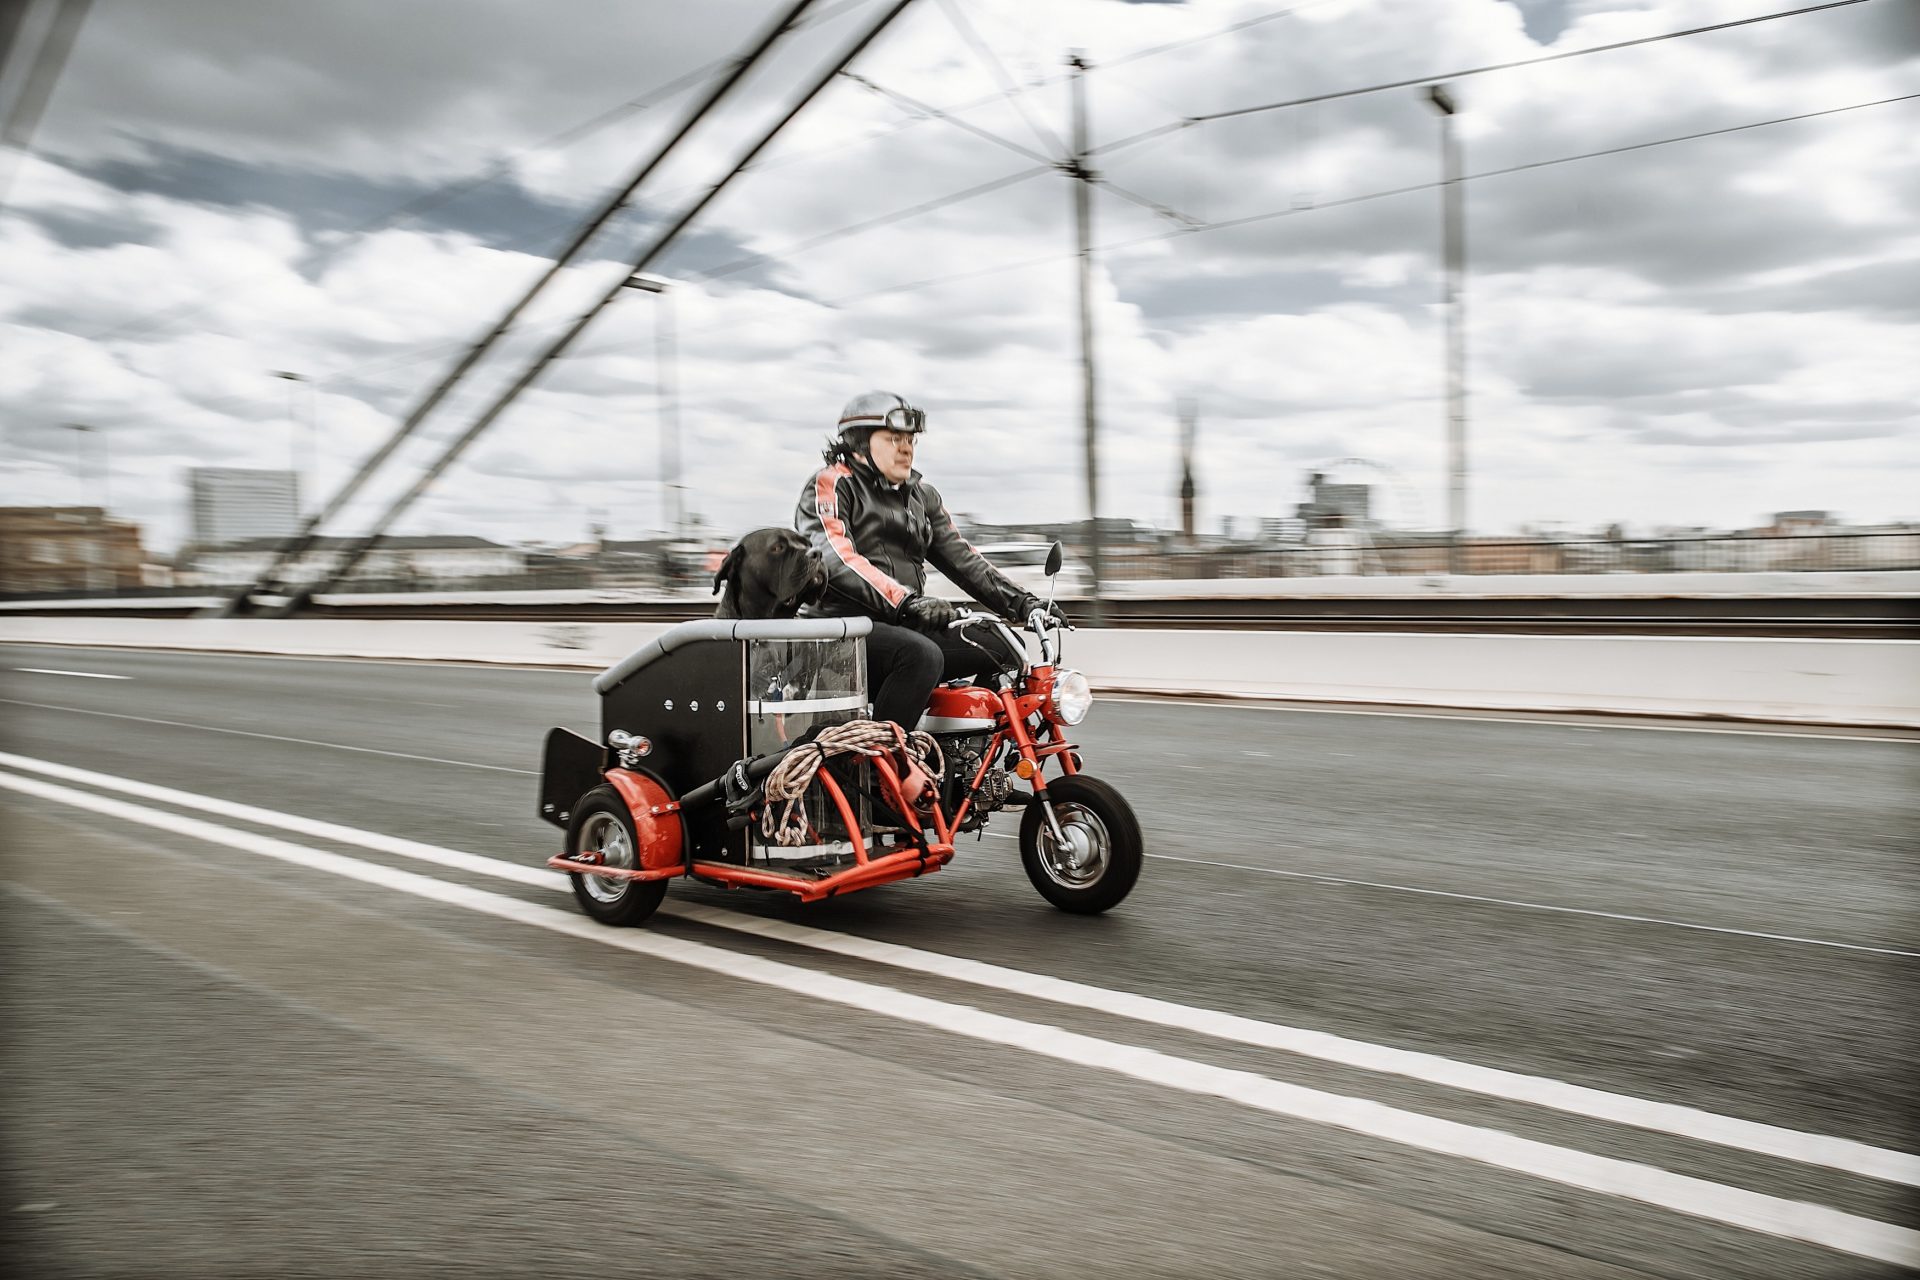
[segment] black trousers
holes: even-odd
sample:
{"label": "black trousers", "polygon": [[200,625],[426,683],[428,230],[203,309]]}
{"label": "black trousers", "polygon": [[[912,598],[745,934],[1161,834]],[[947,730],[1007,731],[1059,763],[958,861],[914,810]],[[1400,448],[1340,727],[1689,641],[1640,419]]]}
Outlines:
{"label": "black trousers", "polygon": [[981,651],[952,631],[942,632],[937,639],[909,628],[875,620],[866,642],[869,685],[873,695],[873,719],[892,721],[911,731],[926,709],[933,689],[942,681],[965,677],[989,682],[996,671],[1018,662],[999,633],[982,627],[969,628],[972,639],[987,647],[997,658]]}

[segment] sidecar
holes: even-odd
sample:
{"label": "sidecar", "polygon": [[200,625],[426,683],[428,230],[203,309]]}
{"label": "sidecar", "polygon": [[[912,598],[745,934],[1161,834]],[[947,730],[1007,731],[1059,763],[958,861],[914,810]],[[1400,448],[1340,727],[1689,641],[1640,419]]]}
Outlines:
{"label": "sidecar", "polygon": [[847,784],[847,770],[888,768],[854,759],[820,770],[801,801],[813,843],[783,846],[767,840],[742,803],[792,746],[832,726],[867,718],[870,709],[863,639],[872,626],[866,618],[701,621],[678,624],[593,679],[602,710],[598,742],[557,727],[547,737],[540,785],[539,816],[567,831],[565,851],[546,864],[569,874],[582,910],[605,923],[638,924],[659,905],[669,880],[680,875],[730,887],[786,891],[808,902],[936,870],[952,857],[952,844],[941,824],[897,836],[890,845],[875,838],[867,788]]}

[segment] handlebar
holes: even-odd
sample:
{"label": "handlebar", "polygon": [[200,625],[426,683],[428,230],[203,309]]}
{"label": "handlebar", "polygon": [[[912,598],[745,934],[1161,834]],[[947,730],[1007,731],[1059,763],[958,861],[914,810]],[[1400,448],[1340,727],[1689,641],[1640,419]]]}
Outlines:
{"label": "handlebar", "polygon": [[[1042,663],[1051,665],[1057,663],[1060,653],[1058,634],[1061,629],[1073,630],[1071,622],[1053,615],[1044,609],[1036,609],[1025,619],[1025,629],[1034,634],[1040,643]],[[973,625],[990,625],[998,628],[1015,652],[1025,655],[1026,647],[1010,625],[996,615],[981,612],[963,611],[949,626],[949,630],[957,631]]]}

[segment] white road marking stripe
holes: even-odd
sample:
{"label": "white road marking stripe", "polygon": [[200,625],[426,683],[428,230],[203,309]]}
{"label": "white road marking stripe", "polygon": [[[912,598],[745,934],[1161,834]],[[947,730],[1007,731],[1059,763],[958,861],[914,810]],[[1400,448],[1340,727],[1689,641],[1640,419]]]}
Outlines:
{"label": "white road marking stripe", "polygon": [[170,727],[180,727],[214,733],[246,737],[433,763],[537,777],[537,771],[386,750],[172,720],[11,699],[0,699],[2,704],[118,719]]}
{"label": "white road marking stripe", "polygon": [[128,680],[133,677],[123,675],[56,669],[14,667],[15,671],[24,673],[112,680]]}
{"label": "white road marking stripe", "polygon": [[205,812],[404,857],[445,863],[465,871],[543,888],[568,887],[562,873],[327,822],[28,757],[0,752],[0,764],[75,782],[110,788],[119,793],[195,809]]}
{"label": "white road marking stripe", "polygon": [[[1820,1135],[1431,1055],[1238,1016],[904,946],[695,904],[677,903],[662,910],[663,915],[1065,1005],[1490,1096],[1912,1186],[1920,1186],[1920,1157],[1845,1139]],[[436,862],[515,883],[565,891],[567,883],[561,873],[28,758],[0,752],[0,763],[219,815],[410,858]]]}
{"label": "white road marking stripe", "polygon": [[[1806,730],[1784,725],[1778,728],[1640,724],[1608,713],[1596,712],[1592,722],[1521,715],[1503,716],[1439,710],[1423,711],[1336,706],[1303,706],[1253,697],[1233,700],[1175,695],[1156,697],[1113,693],[1101,695],[1096,688],[1097,701],[1169,707],[1189,706],[1282,713],[1449,720],[1477,723],[1522,724],[1587,729],[1615,729],[1632,731],[1796,738],[1831,741],[1882,742],[1912,745],[1920,743],[1906,726],[1887,726],[1892,732],[1885,736],[1818,732],[1813,724]],[[1895,736],[1904,730],[1908,736]]]}
{"label": "white road marking stripe", "polygon": [[678,918],[1055,1003],[1434,1084],[1897,1183],[1920,1187],[1920,1157],[1855,1141],[1805,1132],[1509,1071],[1278,1024],[861,937],[694,904],[675,904],[663,913]]}
{"label": "white road marking stripe", "polygon": [[1123,1044],[689,941],[639,931],[606,928],[575,913],[311,848],[20,776],[0,773],[0,787],[516,923],[749,982],[1201,1096],[1218,1097],[1263,1112],[1317,1123],[1699,1218],[1897,1265],[1920,1266],[1920,1232],[1820,1205],[1770,1196],[1642,1164],[1568,1149],[1496,1130],[1455,1122]]}

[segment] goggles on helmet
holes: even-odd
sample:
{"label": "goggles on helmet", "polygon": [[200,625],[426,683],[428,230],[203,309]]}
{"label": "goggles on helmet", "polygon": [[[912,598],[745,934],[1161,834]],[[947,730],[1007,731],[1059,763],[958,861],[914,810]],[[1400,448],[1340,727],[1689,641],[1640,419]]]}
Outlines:
{"label": "goggles on helmet", "polygon": [[884,419],[884,429],[905,433],[919,433],[925,430],[925,414],[923,410],[914,407],[902,406],[889,410]]}
{"label": "goggles on helmet", "polygon": [[892,392],[874,391],[860,394],[847,403],[839,419],[839,428],[844,432],[857,428],[885,429],[915,435],[926,429],[925,412],[908,404],[904,398]]}

